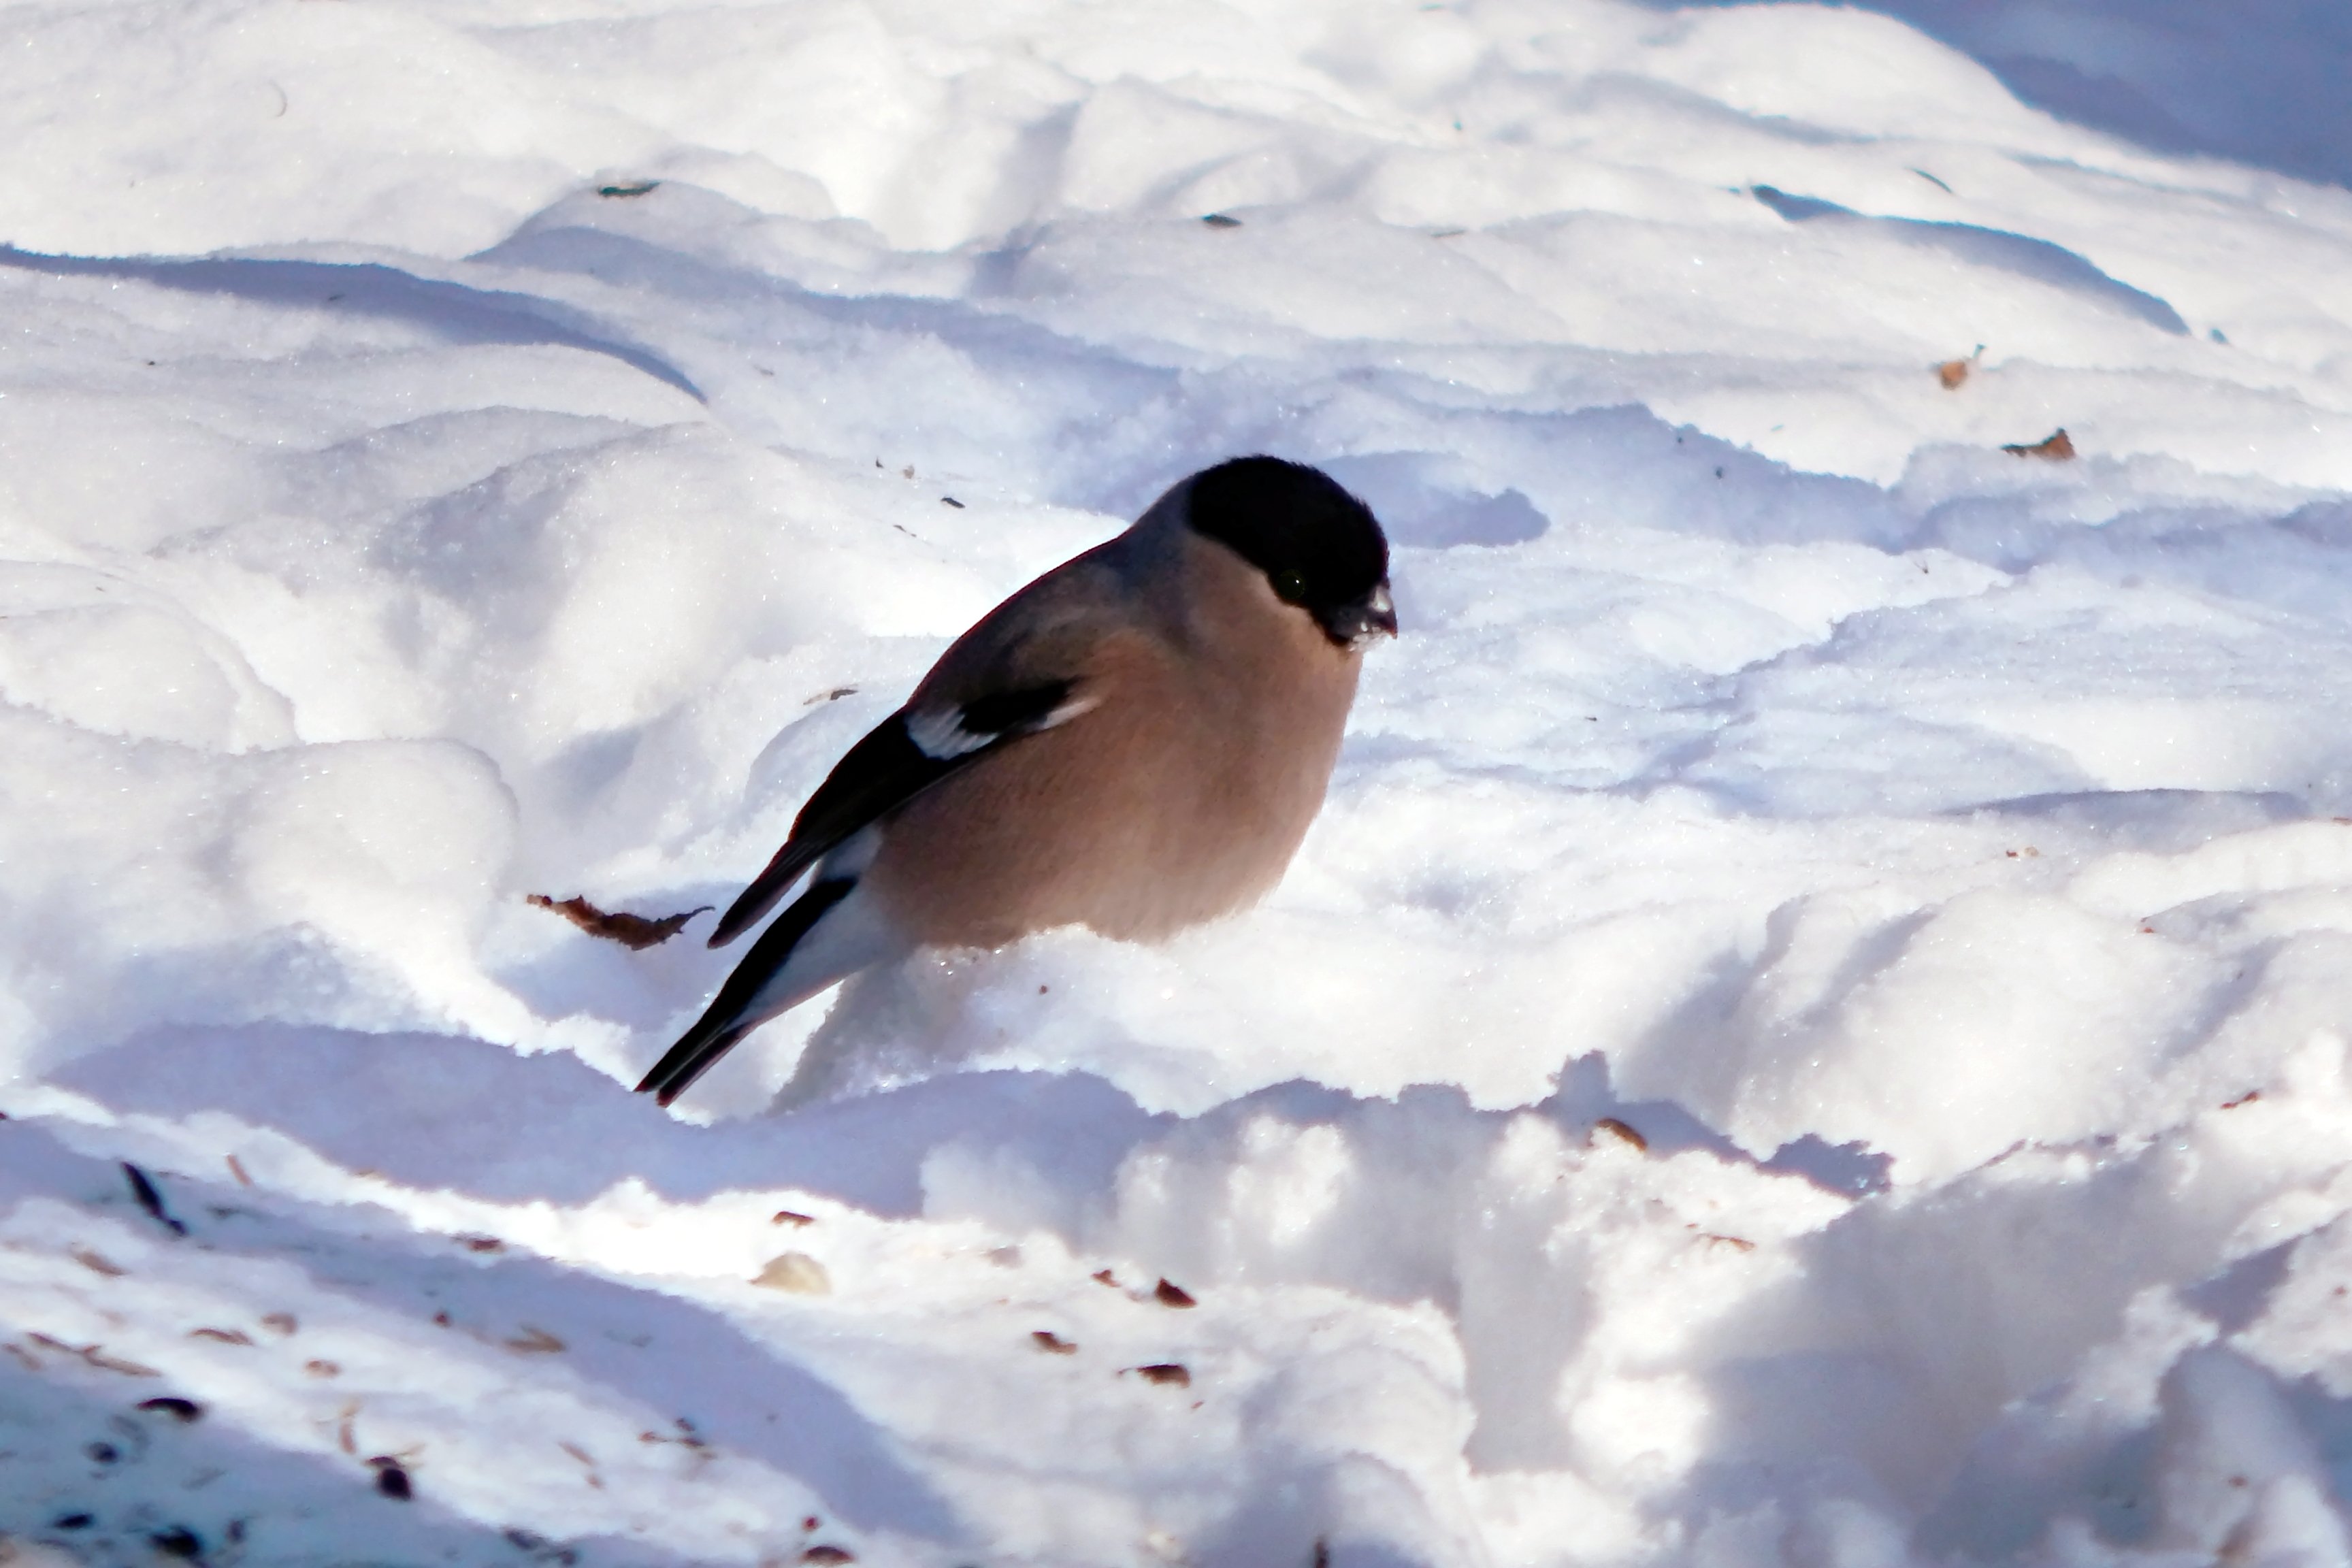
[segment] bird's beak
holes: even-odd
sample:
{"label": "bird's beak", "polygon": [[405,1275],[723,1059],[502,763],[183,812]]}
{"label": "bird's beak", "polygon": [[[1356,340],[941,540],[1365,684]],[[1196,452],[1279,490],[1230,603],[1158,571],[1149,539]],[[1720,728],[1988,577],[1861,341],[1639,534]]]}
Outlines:
{"label": "bird's beak", "polygon": [[1399,632],[1390,584],[1384,579],[1361,599],[1323,613],[1318,620],[1333,642],[1352,652],[1364,648],[1376,636],[1394,637]]}

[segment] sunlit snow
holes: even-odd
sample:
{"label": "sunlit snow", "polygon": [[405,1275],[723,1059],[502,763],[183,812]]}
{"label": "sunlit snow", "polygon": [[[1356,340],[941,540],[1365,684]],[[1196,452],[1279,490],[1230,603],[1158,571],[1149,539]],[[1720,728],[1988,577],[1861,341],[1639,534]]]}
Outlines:
{"label": "sunlit snow", "polygon": [[[1668,6],[1607,0],[14,0],[0,24],[0,1556],[110,1563],[1675,1568],[2345,1564],[2352,1550],[2352,20],[2263,0],[2241,37],[2189,0]],[[880,970],[761,1032],[667,1114],[629,1090],[740,952],[601,942],[528,895],[658,917],[730,900],[833,762],[977,615],[1206,462],[1252,450],[1322,463],[1390,524],[1402,637],[1373,653],[1329,804],[1286,882],[1260,910],[1151,948],[1066,931]]]}

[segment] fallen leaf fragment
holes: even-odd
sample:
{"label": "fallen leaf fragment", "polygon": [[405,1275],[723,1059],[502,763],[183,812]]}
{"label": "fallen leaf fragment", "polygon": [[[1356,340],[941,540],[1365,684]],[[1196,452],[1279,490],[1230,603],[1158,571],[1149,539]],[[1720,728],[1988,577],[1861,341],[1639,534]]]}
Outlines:
{"label": "fallen leaf fragment", "polygon": [[807,1548],[801,1554],[800,1561],[804,1563],[816,1564],[839,1564],[856,1562],[855,1554],[842,1547],[824,1543],[820,1543]]}
{"label": "fallen leaf fragment", "polygon": [[1153,1298],[1161,1305],[1173,1309],[1189,1309],[1197,1306],[1196,1300],[1188,1292],[1163,1277],[1158,1280]]}
{"label": "fallen leaf fragment", "polygon": [[479,1253],[490,1253],[503,1251],[505,1245],[503,1241],[494,1237],[480,1235],[459,1236],[458,1241],[469,1250]]}
{"label": "fallen leaf fragment", "polygon": [[2073,459],[2078,455],[2066,430],[2062,427],[2040,442],[2030,444],[2006,444],[2000,449],[2014,456],[2038,458],[2054,461]]}
{"label": "fallen leaf fragment", "polygon": [[249,1187],[255,1184],[237,1157],[233,1153],[226,1156],[226,1163],[232,1175],[240,1185]]}
{"label": "fallen leaf fragment", "polygon": [[68,1256],[87,1268],[106,1277],[118,1278],[125,1274],[126,1270],[92,1250],[78,1247],[69,1250]]}
{"label": "fallen leaf fragment", "polygon": [[305,1363],[304,1371],[310,1375],[324,1378],[338,1376],[341,1370],[338,1363],[322,1359],[314,1359]]}
{"label": "fallen leaf fragment", "polygon": [[1606,1132],[1640,1152],[1646,1152],[1648,1146],[1646,1138],[1628,1123],[1615,1117],[1604,1117],[1595,1122],[1593,1130],[1595,1133]]}
{"label": "fallen leaf fragment", "polygon": [[596,1460],[583,1449],[569,1442],[560,1442],[559,1447],[588,1468],[585,1482],[593,1489],[604,1489],[604,1483],[596,1468]]}
{"label": "fallen leaf fragment", "polygon": [[108,1354],[95,1345],[80,1349],[78,1353],[86,1363],[99,1369],[131,1376],[154,1377],[163,1375],[159,1370],[141,1363]]}
{"label": "fallen leaf fragment", "polygon": [[632,951],[639,951],[668,941],[691,919],[714,906],[703,906],[655,920],[626,912],[606,913],[580,896],[559,901],[544,894],[530,894],[527,902],[557,912],[591,935],[622,943]]}
{"label": "fallen leaf fragment", "polygon": [[1065,1340],[1051,1331],[1034,1331],[1031,1336],[1034,1342],[1041,1350],[1046,1352],[1060,1355],[1076,1354],[1079,1347],[1074,1342]]}
{"label": "fallen leaf fragment", "polygon": [[290,1335],[297,1331],[298,1322],[293,1314],[280,1311],[267,1314],[260,1320],[264,1325],[282,1334]]}
{"label": "fallen leaf fragment", "polygon": [[1242,220],[1222,213],[1211,213],[1202,216],[1201,222],[1205,226],[1216,228],[1235,228],[1243,226]]}
{"label": "fallen leaf fragment", "polygon": [[1965,359],[1956,359],[1941,363],[1936,369],[1940,384],[1948,390],[1957,390],[1965,383],[1970,369],[1969,362]]}
{"label": "fallen leaf fragment", "polygon": [[188,1337],[207,1340],[230,1345],[249,1346],[255,1343],[248,1335],[238,1330],[201,1327],[189,1331]]}
{"label": "fallen leaf fragment", "polygon": [[524,1324],[520,1334],[503,1342],[508,1348],[520,1353],[549,1353],[561,1352],[567,1348],[563,1340],[536,1326]]}
{"label": "fallen leaf fragment", "polygon": [[1752,1240],[1732,1236],[1712,1233],[1702,1234],[1698,1239],[1710,1247],[1719,1245],[1727,1246],[1740,1252],[1753,1251],[1757,1244]]}
{"label": "fallen leaf fragment", "polygon": [[170,1415],[183,1423],[192,1423],[199,1419],[202,1414],[202,1407],[194,1401],[179,1396],[157,1396],[140,1402],[136,1407],[140,1410]]}
{"label": "fallen leaf fragment", "polygon": [[778,1211],[772,1215],[771,1223],[774,1225],[788,1225],[796,1227],[803,1227],[815,1223],[814,1216],[784,1208]]}
{"label": "fallen leaf fragment", "polygon": [[1097,1282],[1110,1288],[1118,1288],[1118,1283],[1113,1271],[1108,1268],[1094,1272],[1090,1277]]}
{"label": "fallen leaf fragment", "polygon": [[2258,1100],[2263,1097],[2260,1089],[2252,1089],[2231,1100],[2224,1102],[2221,1108],[2225,1110],[2235,1109]]}
{"label": "fallen leaf fragment", "polygon": [[805,1253],[787,1251],[770,1259],[751,1282],[756,1285],[793,1293],[815,1295],[830,1294],[832,1288],[829,1274],[821,1262]]}
{"label": "fallen leaf fragment", "polygon": [[1191,1382],[1190,1371],[1181,1363],[1167,1363],[1143,1365],[1131,1369],[1146,1381],[1157,1385],[1170,1385],[1188,1387]]}

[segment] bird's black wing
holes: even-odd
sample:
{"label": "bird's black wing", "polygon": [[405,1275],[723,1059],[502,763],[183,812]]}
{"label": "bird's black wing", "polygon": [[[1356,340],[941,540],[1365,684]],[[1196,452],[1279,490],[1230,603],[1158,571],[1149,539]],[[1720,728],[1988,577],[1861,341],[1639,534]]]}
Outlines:
{"label": "bird's black wing", "polygon": [[1001,746],[1072,718],[1087,706],[1072,679],[1055,679],[994,691],[944,708],[908,706],[889,716],[850,749],[800,811],[786,844],[721,917],[708,943],[714,948],[724,945],[766,915],[805,870],[831,850],[887,813]]}

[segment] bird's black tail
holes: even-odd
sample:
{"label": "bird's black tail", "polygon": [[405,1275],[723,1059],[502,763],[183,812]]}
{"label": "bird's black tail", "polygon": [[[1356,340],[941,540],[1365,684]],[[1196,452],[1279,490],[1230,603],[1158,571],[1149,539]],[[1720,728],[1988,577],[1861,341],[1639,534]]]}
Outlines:
{"label": "bird's black tail", "polygon": [[673,1046],[636,1086],[636,1092],[655,1092],[658,1103],[666,1108],[756,1026],[795,1004],[802,997],[786,993],[779,996],[770,987],[810,930],[856,886],[854,879],[838,879],[815,883],[761,934],[724,984],[704,1014]]}

